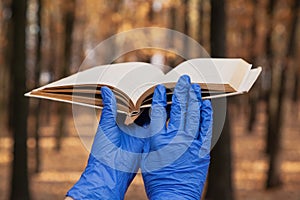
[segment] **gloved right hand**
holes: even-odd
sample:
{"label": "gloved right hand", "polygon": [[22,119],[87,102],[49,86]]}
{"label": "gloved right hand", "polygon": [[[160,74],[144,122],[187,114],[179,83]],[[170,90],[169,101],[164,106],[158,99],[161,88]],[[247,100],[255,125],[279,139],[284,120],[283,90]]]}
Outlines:
{"label": "gloved right hand", "polygon": [[[144,154],[141,165],[144,183],[148,198],[152,200],[187,199],[195,199],[199,200],[204,186],[210,161],[210,148],[212,133],[212,108],[209,100],[202,101],[200,87],[197,85],[191,85],[190,80],[188,76],[182,76],[177,83],[173,94],[171,107],[170,120],[167,126],[163,126],[156,134],[152,133],[152,137],[148,141],[144,148]],[[151,123],[157,121],[162,121],[166,120],[166,91],[164,87],[160,85],[155,88],[151,110]]]}

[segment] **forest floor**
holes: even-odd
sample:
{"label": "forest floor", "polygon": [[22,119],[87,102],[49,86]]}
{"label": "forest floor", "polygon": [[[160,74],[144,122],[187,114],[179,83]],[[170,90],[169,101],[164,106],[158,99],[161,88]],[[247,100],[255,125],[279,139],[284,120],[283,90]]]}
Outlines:
{"label": "forest floor", "polygon": [[[252,133],[248,134],[246,130],[246,114],[242,112],[232,112],[233,116],[232,124],[233,130],[232,134],[233,170],[233,175],[236,200],[274,200],[278,199],[293,200],[300,200],[300,127],[299,110],[293,110],[292,113],[290,107],[286,117],[286,121],[283,129],[284,133],[282,140],[281,167],[283,184],[280,188],[269,190],[264,189],[265,184],[268,158],[264,153],[265,124],[266,120],[264,112],[264,105],[262,104],[259,109],[259,113],[256,121],[255,128]],[[32,138],[28,140],[29,154],[30,182],[30,187],[33,200],[44,200],[63,199],[66,192],[76,181],[79,177],[85,166],[88,156],[88,152],[77,135],[73,125],[70,125],[69,136],[64,138],[62,142],[62,147],[60,151],[55,151],[55,140],[52,133],[54,132],[55,120],[51,119],[50,122],[42,127],[43,136],[41,140],[41,153],[42,157],[41,172],[37,174],[33,172],[34,160],[34,141]],[[8,200],[9,190],[12,140],[7,136],[0,138],[0,200]],[[146,200],[142,177],[138,174],[131,185],[126,195],[126,200]],[[73,123],[72,117],[69,124]]]}

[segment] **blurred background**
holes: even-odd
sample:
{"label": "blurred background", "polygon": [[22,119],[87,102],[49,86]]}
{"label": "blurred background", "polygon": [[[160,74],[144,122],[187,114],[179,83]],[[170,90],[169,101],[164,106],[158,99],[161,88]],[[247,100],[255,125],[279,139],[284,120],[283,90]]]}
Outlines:
{"label": "blurred background", "polygon": [[[152,26],[169,28],[186,34],[201,44],[210,53],[211,57],[240,57],[256,66],[263,66],[263,73],[249,94],[228,98],[228,109],[226,121],[221,137],[212,152],[212,159],[203,199],[217,200],[250,199],[285,199],[300,200],[300,109],[299,102],[300,70],[300,43],[299,0],[105,0],[26,0],[0,0],[0,170],[0,199],[24,200],[63,199],[66,192],[78,179],[86,164],[88,153],[82,144],[74,127],[71,105],[43,100],[25,98],[22,94],[34,88],[76,72],[87,54],[100,42],[117,33],[135,28]],[[135,51],[122,56],[115,62],[136,61],[144,61],[149,62],[155,58],[161,62],[172,67],[183,61],[181,57],[162,51],[150,49]],[[126,199],[146,199],[141,174],[137,176],[127,193]],[[176,42],[169,38],[169,42]]]}

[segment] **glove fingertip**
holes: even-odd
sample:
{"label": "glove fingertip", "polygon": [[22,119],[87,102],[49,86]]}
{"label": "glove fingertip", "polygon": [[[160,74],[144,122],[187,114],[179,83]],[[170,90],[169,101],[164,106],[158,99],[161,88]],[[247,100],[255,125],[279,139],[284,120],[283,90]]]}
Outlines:
{"label": "glove fingertip", "polygon": [[167,103],[166,98],[166,90],[164,86],[162,85],[157,85],[154,92],[152,102],[150,118],[151,119],[149,127],[150,131],[151,129],[151,134],[155,134],[165,127],[166,117],[167,119],[166,107]]}
{"label": "glove fingertip", "polygon": [[183,82],[189,84],[191,83],[191,80],[189,76],[185,74],[181,76],[178,81],[179,83]]}
{"label": "glove fingertip", "polygon": [[203,101],[203,108],[202,109],[208,112],[211,112],[211,115],[213,111],[211,101],[207,99]]}
{"label": "glove fingertip", "polygon": [[104,86],[100,88],[101,92],[102,99],[104,104],[110,103],[113,95],[112,92],[108,87]]}
{"label": "glove fingertip", "polygon": [[213,131],[212,132],[213,120],[213,111],[212,107],[211,102],[210,100],[204,100],[201,109],[201,120],[200,137],[199,139],[201,144],[201,148],[199,152],[199,156],[202,158],[203,158],[208,155],[208,157],[211,149],[211,143]]}
{"label": "glove fingertip", "polygon": [[179,122],[184,121],[184,116],[181,114],[186,113],[187,106],[186,105],[188,100],[189,92],[191,86],[190,81],[190,77],[187,75],[182,75],[179,79],[175,87],[172,97],[172,103],[171,107],[170,116],[169,127],[171,127],[178,130],[181,124],[182,123]]}
{"label": "glove fingertip", "polygon": [[117,110],[116,101],[115,97],[113,93],[108,87],[104,86],[105,87],[101,87],[101,92],[103,104],[102,114],[101,115],[100,124],[111,122],[115,123],[114,122],[116,115]]}
{"label": "glove fingertip", "polygon": [[157,105],[159,105],[165,107],[167,105],[166,98],[166,89],[163,85],[159,84],[160,85],[157,85],[154,91],[153,97],[152,100],[152,106]]}
{"label": "glove fingertip", "polygon": [[213,112],[210,100],[204,100],[201,109],[201,120],[200,135],[200,139],[203,143],[205,137],[211,137],[211,135],[206,135],[208,134],[212,134],[212,130],[213,116]]}
{"label": "glove fingertip", "polygon": [[201,86],[200,88],[199,84],[194,84],[196,83],[192,84],[192,87],[196,95],[199,102],[201,103],[202,101]]}
{"label": "glove fingertip", "polygon": [[199,84],[195,83],[193,83],[192,86],[195,91],[201,91],[201,88]]}

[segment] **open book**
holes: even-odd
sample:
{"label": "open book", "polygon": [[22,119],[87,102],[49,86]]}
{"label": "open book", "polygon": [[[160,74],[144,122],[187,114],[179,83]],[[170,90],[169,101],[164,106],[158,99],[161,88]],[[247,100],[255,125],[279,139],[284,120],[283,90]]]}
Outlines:
{"label": "open book", "polygon": [[203,98],[215,98],[240,94],[248,92],[258,77],[261,71],[261,67],[251,69],[251,65],[241,59],[220,59],[200,58],[186,61],[180,64],[165,75],[160,68],[152,64],[140,62],[131,62],[98,66],[75,74],[31,91],[25,94],[25,96],[42,98],[98,108],[103,108],[100,87],[105,86],[111,88],[115,95],[117,100],[118,112],[125,113],[131,116],[138,115],[141,109],[151,106],[152,96],[156,85],[161,84],[165,85],[167,89],[167,94],[168,104],[171,104],[171,100],[172,92],[180,76],[186,74],[190,76],[191,82],[200,84],[202,91]]}

